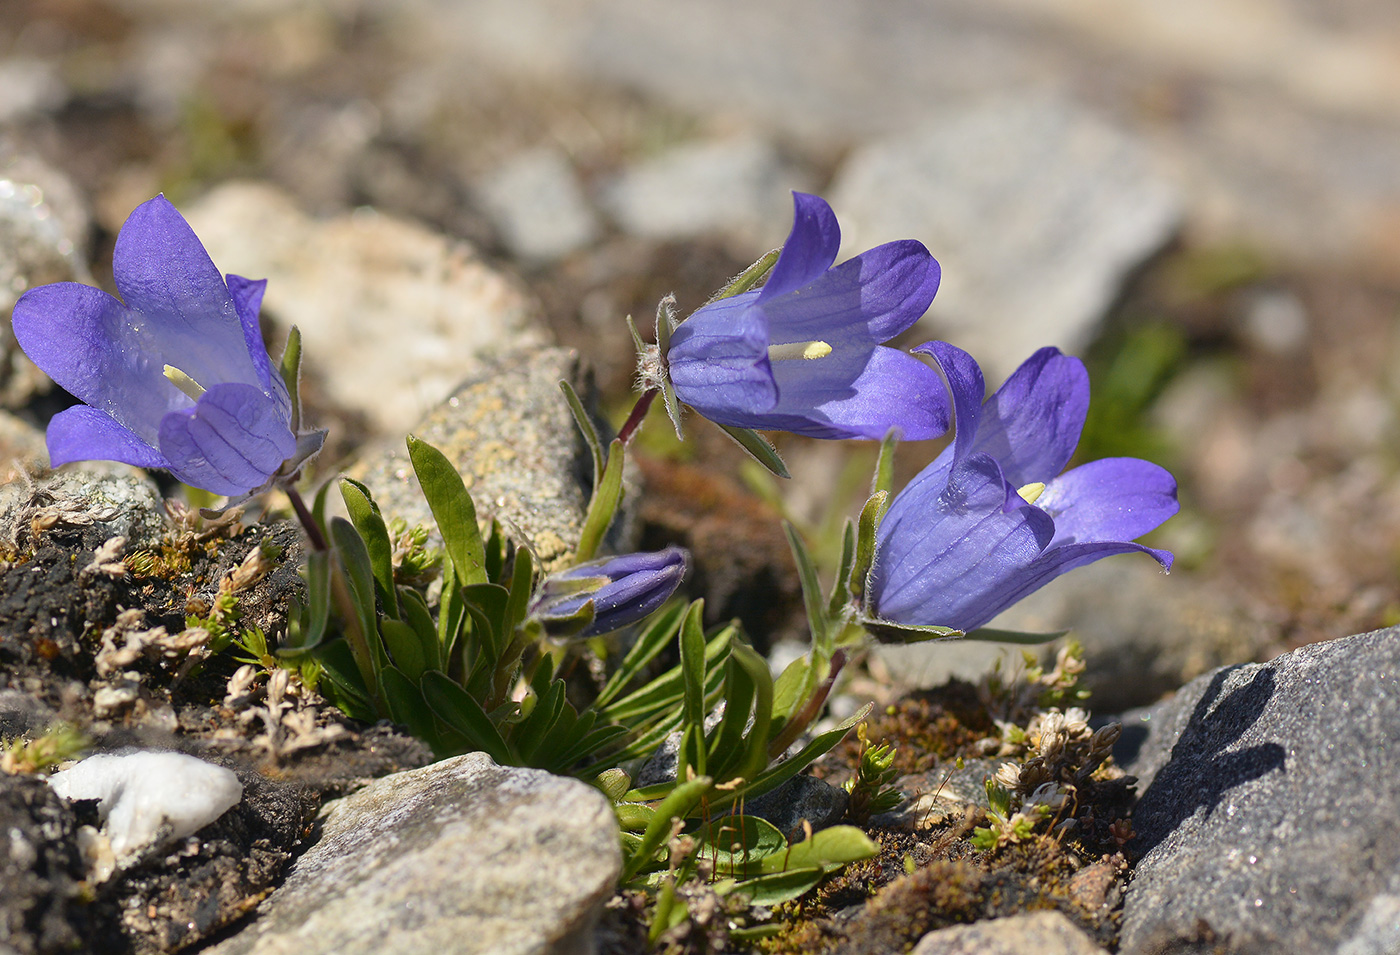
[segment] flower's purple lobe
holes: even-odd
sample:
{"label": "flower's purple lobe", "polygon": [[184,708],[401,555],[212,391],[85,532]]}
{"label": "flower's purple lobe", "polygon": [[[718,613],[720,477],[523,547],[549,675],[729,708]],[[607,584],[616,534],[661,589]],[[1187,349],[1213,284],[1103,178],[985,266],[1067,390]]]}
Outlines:
{"label": "flower's purple lobe", "polygon": [[673,329],[666,359],[676,396],[711,421],[731,427],[788,431],[821,438],[881,438],[893,427],[908,441],[936,437],[950,424],[946,392],[933,369],[907,353],[881,345],[913,325],[928,308],[939,286],[940,267],[922,244],[912,239],[884,244],[833,268],[841,237],[835,215],[825,200],[794,192],[795,224],[764,287],[709,303]]}
{"label": "flower's purple lobe", "polygon": [[162,195],[138,206],[120,230],[114,254],[114,280],[122,300],[92,287],[66,282],[38,287],[23,295],[13,309],[15,337],[28,356],[59,385],[83,402],[53,417],[46,436],[52,466],[79,460],[113,460],[149,468],[164,468],[185,483],[222,495],[245,495],[263,489],[280,475],[288,475],[321,446],[322,433],[293,434],[291,399],[262,342],[258,318],[265,282],[221,275],[185,220]]}
{"label": "flower's purple lobe", "polygon": [[633,553],[588,562],[547,578],[540,586],[531,611],[549,627],[552,622],[565,623],[591,602],[593,610],[592,621],[576,636],[584,637],[610,633],[644,618],[656,610],[676,591],[688,567],[688,553],[679,547],[669,547],[661,551]]}
{"label": "flower's purple lobe", "polygon": [[968,353],[936,341],[916,349],[933,356],[946,380],[956,419],[956,439],[893,500],[877,531],[875,557],[866,593],[867,611],[872,619],[917,626],[945,626],[967,631],[982,626],[1006,608],[1064,572],[1114,554],[1142,551],[1169,569],[1173,555],[1132,542],[1177,512],[1176,481],[1158,465],[1134,458],[1108,458],[1062,473],[1078,442],[1088,408],[1089,386],[1083,363],[1050,347],[1034,353],[985,404],[983,373]]}

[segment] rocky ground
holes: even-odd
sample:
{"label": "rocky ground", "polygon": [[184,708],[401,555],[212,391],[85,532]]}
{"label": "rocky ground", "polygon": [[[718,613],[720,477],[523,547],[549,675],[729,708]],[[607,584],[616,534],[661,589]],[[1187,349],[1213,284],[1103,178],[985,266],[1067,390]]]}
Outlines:
{"label": "rocky ground", "polygon": [[[831,199],[850,253],[891,238],[919,237],[944,264],[944,286],[915,339],[942,335],[974,352],[995,381],[1041,344],[1057,344],[1087,357],[1096,393],[1083,453],[1152,456],[1179,476],[1183,509],[1153,540],[1179,555],[1170,577],[1124,558],[1068,576],[1006,615],[1006,626],[1076,630],[1094,713],[1123,715],[1116,763],[1139,779],[1123,844],[1027,849],[1000,867],[966,854],[961,812],[922,809],[886,823],[888,854],[804,912],[792,944],[835,951],[1389,952],[1397,943],[1396,794],[1384,742],[1395,733],[1395,631],[1356,636],[1400,622],[1400,493],[1395,372],[1400,366],[1400,18],[1381,0],[1180,2],[1169,15],[1150,3],[782,0],[666,7],[630,0],[184,4],[167,0],[13,0],[0,22],[0,314],[28,287],[57,280],[110,283],[111,242],[128,211],[160,190],[178,204],[223,269],[268,279],[267,340],[302,328],[312,420],[332,429],[320,474],[348,466],[408,513],[401,435],[422,424],[472,478],[479,501],[533,539],[544,556],[566,554],[584,499],[568,420],[550,390],[559,376],[595,385],[605,415],[625,415],[632,358],[623,315],[647,319],[667,291],[689,309],[787,232],[793,187]],[[160,504],[169,488],[136,473],[80,473],[53,487],[23,476],[43,463],[42,423],[65,402],[5,334],[0,373],[4,521],[0,533],[0,736],[39,732],[56,716],[78,721],[98,748],[174,747],[236,768],[247,797],[218,827],[94,888],[76,845],[92,808],[70,808],[26,775],[0,775],[0,812],[13,835],[4,880],[0,950],[233,951],[411,951],[478,942],[477,951],[587,951],[617,868],[616,843],[596,839],[597,794],[528,773],[511,786],[471,756],[405,776],[400,796],[343,795],[369,778],[424,765],[431,756],[395,729],[353,725],[324,704],[258,683],[230,692],[236,661],[177,640],[261,541],[282,547],[274,567],[238,591],[247,618],[276,633],[295,574],[296,534],[279,522],[213,526]],[[697,558],[691,586],[717,620],[738,615],[764,649],[798,640],[798,592],[777,519],[780,509],[810,529],[820,558],[832,520],[860,496],[864,450],[786,442],[793,480],[775,495],[721,436],[694,420],[682,447],[655,421],[642,436],[637,481],[646,487],[625,534],[646,547],[683,542]],[[976,758],[975,741],[912,732],[968,705],[949,676],[977,682],[1006,651],[979,645],[885,649],[849,691],[890,706],[910,794],[950,791],[976,804],[983,768],[946,780],[950,760]],[[365,902],[403,913],[402,866],[451,882],[462,858],[484,858],[512,891],[417,889],[412,916],[357,937],[315,876],[356,874]],[[498,798],[515,824],[487,830],[478,845],[404,835],[405,860],[346,836],[393,797],[416,826],[480,829],[473,805]],[[627,948],[628,901],[617,898],[596,944]],[[511,899],[560,898],[548,916],[507,908]],[[897,463],[910,476],[934,450],[910,444]],[[923,923],[879,915],[931,908]],[[533,863],[524,832],[555,862]]]}

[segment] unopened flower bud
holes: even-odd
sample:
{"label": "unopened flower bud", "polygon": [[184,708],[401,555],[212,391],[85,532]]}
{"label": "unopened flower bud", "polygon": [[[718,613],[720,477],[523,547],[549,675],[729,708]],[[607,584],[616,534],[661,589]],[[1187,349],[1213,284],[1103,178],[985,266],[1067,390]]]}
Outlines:
{"label": "unopened flower bud", "polygon": [[[586,637],[612,632],[644,618],[660,607],[678,588],[688,565],[688,554],[677,546],[660,551],[628,554],[586,563],[547,578],[539,588],[531,612],[544,623],[547,631],[559,635]],[[591,621],[586,617],[591,606]]]}

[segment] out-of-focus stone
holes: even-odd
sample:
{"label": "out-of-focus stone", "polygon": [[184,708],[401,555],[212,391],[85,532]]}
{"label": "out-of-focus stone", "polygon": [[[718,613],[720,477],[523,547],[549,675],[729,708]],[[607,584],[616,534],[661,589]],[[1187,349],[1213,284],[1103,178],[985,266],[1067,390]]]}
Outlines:
{"label": "out-of-focus stone", "polygon": [[1182,215],[1182,200],[1173,186],[1155,171],[1147,147],[1069,100],[1038,95],[998,98],[933,119],[912,132],[862,146],[845,162],[831,191],[831,202],[842,222],[844,255],[851,255],[887,241],[914,238],[924,242],[943,266],[943,282],[926,321],[976,356],[993,384],[1010,373],[1037,347],[1051,344],[1073,352],[1087,346],[1129,272],[1173,237]]}
{"label": "out-of-focus stone", "polygon": [[322,221],[307,218],[285,193],[262,183],[227,183],[183,211],[219,268],[254,278],[268,278],[264,310],[286,325],[297,325],[302,332],[306,362],[317,371],[334,403],[365,416],[376,434],[400,436],[471,371],[477,358],[490,351],[504,351],[539,343],[543,337],[533,323],[534,309],[521,289],[481,261],[471,247],[403,220],[365,210]]}
{"label": "out-of-focus stone", "polygon": [[1200,677],[1158,707],[1125,715],[1115,758],[1139,779],[1140,800],[1131,820],[1139,835],[1130,847],[1142,853],[1125,899],[1121,952],[1195,951],[1203,924],[1233,952],[1381,953],[1399,949],[1400,833],[1393,822],[1400,810],[1400,773],[1394,741],[1400,731],[1400,680],[1394,663],[1400,651],[1400,631],[1390,629],[1307,646],[1265,663],[1226,668]]}
{"label": "out-of-focus stone", "polygon": [[317,842],[299,858],[285,883],[263,904],[259,918],[237,935],[212,949],[213,955],[351,955],[464,953],[570,955],[593,951],[592,930],[621,868],[615,820],[605,797],[583,783],[531,769],[499,767],[479,752],[381,779],[323,810]]}
{"label": "out-of-focus stone", "polygon": [[802,187],[801,177],[785,166],[773,145],[755,136],[685,144],[631,167],[603,188],[601,201],[611,216],[631,235],[654,240],[686,239],[708,234],[724,236],[757,253],[780,244],[792,221],[791,189]]}
{"label": "out-of-focus stone", "polygon": [[15,302],[28,288],[59,281],[91,282],[85,258],[90,222],[88,209],[72,182],[62,173],[7,140],[0,137],[0,322],[0,405],[13,408],[24,404],[34,393],[51,388],[47,378],[19,351],[8,320]]}
{"label": "out-of-focus stone", "polygon": [[516,156],[476,184],[475,191],[479,201],[498,229],[505,244],[514,255],[529,261],[545,261],[560,258],[591,243],[600,230],[597,218],[585,199],[576,175],[566,156],[554,149],[542,147]]}
{"label": "out-of-focus stone", "polygon": [[1102,948],[1063,914],[1053,911],[1044,911],[948,927],[925,935],[914,949],[912,955],[1025,955],[1032,952],[1042,955],[1106,955],[1106,950]]}

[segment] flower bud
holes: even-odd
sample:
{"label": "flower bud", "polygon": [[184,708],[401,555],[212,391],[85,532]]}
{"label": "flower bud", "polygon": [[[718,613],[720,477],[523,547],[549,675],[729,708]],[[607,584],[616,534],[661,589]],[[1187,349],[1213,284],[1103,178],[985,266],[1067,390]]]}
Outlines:
{"label": "flower bud", "polygon": [[661,606],[677,589],[686,571],[689,555],[681,548],[671,547],[661,551],[634,553],[588,562],[547,578],[538,589],[531,613],[540,620],[551,635],[585,637],[613,632],[646,617]]}

